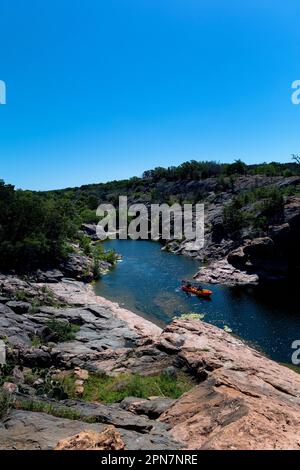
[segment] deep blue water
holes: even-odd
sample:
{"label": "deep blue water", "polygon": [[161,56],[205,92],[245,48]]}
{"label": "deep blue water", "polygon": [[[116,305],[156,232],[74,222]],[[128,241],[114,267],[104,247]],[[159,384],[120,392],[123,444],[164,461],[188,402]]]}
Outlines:
{"label": "deep blue water", "polygon": [[161,251],[159,243],[147,241],[117,240],[105,241],[106,248],[113,248],[123,256],[123,260],[111,271],[100,279],[95,286],[96,293],[109,299],[116,301],[121,305],[162,326],[171,321],[173,317],[190,312],[205,314],[204,321],[222,328],[226,325],[231,328],[233,333],[246,340],[275,360],[287,363],[291,363],[292,350],[291,345],[293,341],[300,338],[300,320],[299,289],[294,287],[281,293],[277,288],[267,289],[253,287],[243,288],[231,288],[223,286],[208,286],[213,292],[212,301],[202,300],[196,297],[188,295],[181,291],[180,286],[181,278],[191,278],[201,266],[199,262],[188,258]]}

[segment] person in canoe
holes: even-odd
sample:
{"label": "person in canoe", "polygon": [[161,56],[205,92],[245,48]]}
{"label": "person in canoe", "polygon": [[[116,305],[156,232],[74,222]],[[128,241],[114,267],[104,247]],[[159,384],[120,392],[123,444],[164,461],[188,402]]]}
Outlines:
{"label": "person in canoe", "polygon": [[200,283],[196,282],[192,282],[188,280],[184,280],[182,281],[182,285],[181,287],[184,292],[196,295],[200,297],[210,298],[212,291],[203,288]]}

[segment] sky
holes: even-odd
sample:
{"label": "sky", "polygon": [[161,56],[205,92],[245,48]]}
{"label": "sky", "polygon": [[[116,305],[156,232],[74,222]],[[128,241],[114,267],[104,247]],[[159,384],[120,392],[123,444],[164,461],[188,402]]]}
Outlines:
{"label": "sky", "polygon": [[77,186],[141,175],[144,170],[159,166],[177,165],[191,159],[230,162],[239,157],[247,163],[277,161],[290,161],[292,153],[300,153],[300,106],[291,104],[292,82],[300,79],[300,0],[181,0],[0,0],[0,79],[6,82],[7,103],[0,106],[0,177],[19,188],[41,190]]}

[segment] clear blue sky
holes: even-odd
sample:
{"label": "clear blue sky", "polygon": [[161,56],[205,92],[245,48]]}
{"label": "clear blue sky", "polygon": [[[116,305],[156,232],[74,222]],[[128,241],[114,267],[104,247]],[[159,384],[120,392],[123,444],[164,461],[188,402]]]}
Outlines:
{"label": "clear blue sky", "polygon": [[0,177],[22,188],[39,189],[59,188],[128,177],[141,174],[143,170],[158,166],[174,165],[190,159],[213,159],[227,162],[239,157],[247,162],[288,161],[290,154],[300,152],[300,107],[291,104],[291,83],[300,78],[300,0],[10,0],[9,0],[0,0],[0,79],[7,83],[7,105],[0,105]]}

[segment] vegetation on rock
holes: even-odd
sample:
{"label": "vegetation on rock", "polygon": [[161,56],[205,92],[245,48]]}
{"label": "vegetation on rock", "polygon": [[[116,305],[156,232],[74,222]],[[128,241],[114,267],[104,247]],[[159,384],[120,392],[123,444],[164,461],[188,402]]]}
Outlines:
{"label": "vegetation on rock", "polygon": [[0,390],[0,419],[2,419],[6,414],[9,410],[11,406],[11,400],[10,396],[5,390],[1,389]]}
{"label": "vegetation on rock", "polygon": [[[151,396],[159,396],[173,398],[177,398],[187,391],[191,389],[194,384],[190,377],[183,374],[176,377],[170,377],[166,374],[162,373],[158,375],[150,375],[146,376],[139,374],[127,373],[117,375],[112,377],[108,376],[90,375],[88,379],[85,381],[83,399],[89,401],[100,401],[104,403],[111,403],[120,401],[124,398],[130,396],[141,398],[147,398]],[[74,383],[77,378],[72,374],[63,376],[62,383],[64,389],[68,396],[75,399],[75,387]]]}

